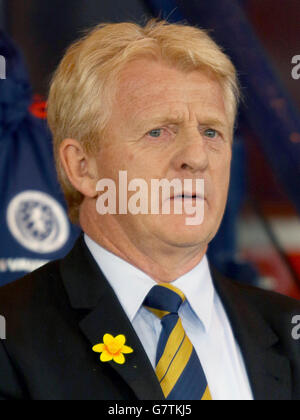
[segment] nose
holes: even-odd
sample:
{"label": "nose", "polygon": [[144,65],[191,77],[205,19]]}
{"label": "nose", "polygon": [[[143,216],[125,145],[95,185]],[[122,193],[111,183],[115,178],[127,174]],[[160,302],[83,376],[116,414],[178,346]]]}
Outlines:
{"label": "nose", "polygon": [[200,173],[204,172],[207,168],[209,164],[209,160],[208,153],[205,141],[197,128],[188,128],[183,131],[179,137],[178,142],[179,146],[176,154],[173,160],[173,165],[177,172],[182,172],[183,171],[188,172],[192,174]]}

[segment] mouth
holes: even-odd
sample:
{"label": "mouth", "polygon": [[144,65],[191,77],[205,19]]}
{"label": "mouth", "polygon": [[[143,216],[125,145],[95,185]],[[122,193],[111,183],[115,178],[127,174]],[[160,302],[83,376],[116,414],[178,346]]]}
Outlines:
{"label": "mouth", "polygon": [[175,195],[170,197],[170,200],[180,199],[180,200],[184,199],[185,200],[189,199],[190,200],[205,200],[205,197],[201,195],[197,194],[183,193],[185,194],[181,194]]}

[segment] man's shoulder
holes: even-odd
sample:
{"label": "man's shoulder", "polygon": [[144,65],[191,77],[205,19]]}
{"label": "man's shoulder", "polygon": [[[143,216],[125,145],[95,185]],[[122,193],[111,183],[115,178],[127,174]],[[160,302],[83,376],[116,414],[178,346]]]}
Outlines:
{"label": "man's shoulder", "polygon": [[62,290],[62,286],[59,268],[60,260],[55,260],[47,264],[17,280],[4,286],[0,287],[0,315],[12,317],[23,312],[24,316],[29,310],[33,310],[33,308],[45,308],[46,303],[52,300],[54,296],[57,297]]}
{"label": "man's shoulder", "polygon": [[269,309],[275,307],[283,313],[290,313],[296,311],[300,314],[300,301],[293,298],[273,291],[267,290],[260,288],[251,286],[241,285],[240,287],[244,294],[246,294],[251,301],[263,312],[269,312]]}
{"label": "man's shoulder", "polygon": [[221,275],[219,275],[218,283],[222,285],[219,289],[222,298],[224,296],[226,301],[235,300],[235,305],[243,306],[247,306],[249,309],[258,313],[270,324],[274,326],[275,328],[283,324],[286,325],[286,322],[291,322],[292,317],[295,316],[300,315],[300,301],[276,292],[245,284],[238,282]]}

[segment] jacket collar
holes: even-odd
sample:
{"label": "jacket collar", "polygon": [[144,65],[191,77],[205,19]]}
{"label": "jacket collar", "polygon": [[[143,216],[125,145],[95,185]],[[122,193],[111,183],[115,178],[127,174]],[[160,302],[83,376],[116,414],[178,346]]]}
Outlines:
{"label": "jacket collar", "polygon": [[[81,234],[73,249],[60,263],[60,269],[64,285],[68,294],[71,306],[75,309],[84,309],[89,310],[87,315],[80,321],[79,325],[81,330],[91,344],[91,351],[93,346],[101,342],[105,334],[109,333],[115,336],[119,334],[124,334],[126,338],[126,344],[134,349],[134,353],[126,355],[126,364],[120,365],[112,361],[107,363],[120,375],[133,391],[138,399],[143,400],[164,400],[163,394],[155,373],[141,343],[124,311],[119,302],[113,290],[103,275],[84,242],[83,234]],[[98,355],[94,354],[98,361]]]}
{"label": "jacket collar", "polygon": [[[255,400],[290,400],[292,397],[292,392],[291,369],[289,360],[280,354],[280,339],[265,320],[253,302],[258,291],[254,288],[249,286],[243,286],[230,280],[218,272],[214,267],[210,265],[215,287],[221,299],[232,326],[233,332],[242,352]],[[276,308],[272,308],[269,310],[276,310]]]}

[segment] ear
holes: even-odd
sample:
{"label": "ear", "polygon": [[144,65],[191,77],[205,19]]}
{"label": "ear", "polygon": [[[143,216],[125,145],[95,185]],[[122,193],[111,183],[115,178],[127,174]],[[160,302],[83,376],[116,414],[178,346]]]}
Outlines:
{"label": "ear", "polygon": [[65,139],[60,146],[59,152],[61,163],[67,175],[70,182],[76,190],[80,192],[85,196],[92,198],[97,197],[96,185],[98,180],[97,173],[97,167],[95,157],[87,155],[84,151],[82,145],[77,140],[71,139]]}

